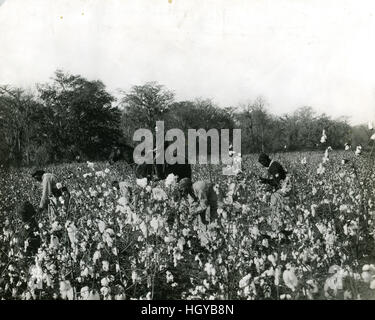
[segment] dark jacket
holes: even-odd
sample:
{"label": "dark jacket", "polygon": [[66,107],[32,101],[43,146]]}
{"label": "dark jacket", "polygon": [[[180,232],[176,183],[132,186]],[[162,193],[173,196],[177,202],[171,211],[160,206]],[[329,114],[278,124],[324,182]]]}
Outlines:
{"label": "dark jacket", "polygon": [[137,165],[136,170],[136,177],[139,179],[143,178],[152,179],[155,175],[158,179],[162,180],[166,179],[169,174],[173,174],[178,176],[177,182],[184,178],[188,178],[191,179],[192,174],[191,165],[186,163],[184,164],[179,164],[177,163],[172,165],[168,164],[144,164]]}
{"label": "dark jacket", "polygon": [[286,177],[287,172],[286,171],[279,162],[273,160],[267,170],[268,172],[268,178],[261,178],[261,182],[269,185],[275,189],[279,189],[281,187],[281,183]]}

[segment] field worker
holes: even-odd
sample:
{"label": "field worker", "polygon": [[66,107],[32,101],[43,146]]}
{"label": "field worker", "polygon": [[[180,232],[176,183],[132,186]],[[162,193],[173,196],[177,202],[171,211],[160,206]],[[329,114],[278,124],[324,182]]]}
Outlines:
{"label": "field worker", "polygon": [[20,233],[19,241],[20,246],[27,256],[33,256],[37,253],[39,248],[41,244],[41,240],[40,238],[38,225],[35,218],[36,212],[33,206],[30,202],[26,201],[19,207],[17,211],[23,223]]}
{"label": "field worker", "polygon": [[187,199],[190,205],[190,211],[194,216],[194,221],[196,221],[197,235],[202,247],[206,247],[210,242],[210,240],[215,233],[212,227],[214,226],[213,222],[217,219],[218,200],[218,196],[215,191],[214,187],[211,183],[204,181],[198,181],[193,184],[190,178],[183,178],[178,184],[178,191],[183,198]]}
{"label": "field worker", "polygon": [[234,176],[230,176],[230,182],[228,186],[227,195],[226,194],[227,198],[226,201],[230,203],[237,202],[237,201],[242,202],[247,200],[248,199],[248,195],[246,189],[248,182],[248,178],[241,169]]}
{"label": "field worker", "polygon": [[55,175],[51,173],[47,173],[42,170],[37,170],[31,175],[35,180],[41,183],[42,190],[42,194],[39,206],[39,211],[41,212],[46,209],[47,209],[51,222],[55,220],[56,216],[56,212],[57,208],[62,207],[67,209],[70,199],[70,195],[66,187],[63,188],[61,184],[57,183],[57,179]]}
{"label": "field worker", "polygon": [[267,168],[268,176],[268,178],[266,178],[260,177],[261,182],[270,186],[275,190],[281,189],[281,185],[282,181],[286,179],[287,172],[286,171],[279,162],[270,159],[268,155],[264,153],[261,153],[259,157],[258,162]]}
{"label": "field worker", "polygon": [[271,187],[271,196],[270,201],[271,213],[275,224],[274,227],[275,229],[284,228],[278,221],[282,221],[280,214],[286,211],[290,211],[288,204],[291,187],[290,177],[287,176],[287,172],[282,166],[279,162],[270,159],[265,153],[261,153],[258,160],[263,166],[267,168],[268,174],[268,178],[260,178],[261,182],[267,184]]}
{"label": "field worker", "polygon": [[204,181],[198,181],[193,184],[189,178],[183,178],[178,184],[178,190],[183,198],[187,198],[189,204],[194,206],[193,213],[197,214],[201,222],[206,225],[214,221],[217,217],[218,197],[216,193],[212,184],[208,182]]}

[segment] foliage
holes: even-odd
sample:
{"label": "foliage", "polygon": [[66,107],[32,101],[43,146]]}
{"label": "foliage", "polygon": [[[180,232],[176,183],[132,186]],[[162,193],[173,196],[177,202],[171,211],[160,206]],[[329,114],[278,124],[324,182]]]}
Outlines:
{"label": "foliage", "polygon": [[89,81],[80,76],[76,76],[65,74],[58,70],[52,83],[40,85],[38,87],[38,94],[5,86],[0,88],[0,135],[4,137],[1,141],[0,148],[5,151],[7,155],[2,161],[17,165],[39,164],[43,162],[60,162],[73,160],[77,157],[92,159],[102,159],[107,157],[112,147],[121,138],[120,123],[120,111],[111,105],[114,99],[106,90],[102,82],[98,81]]}
{"label": "foliage", "polygon": [[[117,105],[114,97],[106,89],[104,84],[97,80],[88,80],[79,75],[73,75],[57,70],[50,82],[37,85],[37,92],[6,86],[0,87],[0,164],[17,166],[26,165],[42,165],[46,163],[70,162],[78,159],[96,161],[107,159],[114,146],[127,145],[133,146],[133,133],[140,128],[155,130],[156,121],[161,120],[165,121],[165,129],[178,128],[187,133],[187,129],[228,129],[237,128],[241,129],[243,154],[262,151],[269,152],[312,150],[320,150],[321,146],[317,142],[323,129],[329,137],[327,143],[334,149],[339,149],[347,143],[354,149],[360,144],[365,150],[370,148],[368,140],[369,130],[364,125],[351,127],[345,118],[332,119],[324,114],[320,115],[316,114],[311,107],[303,107],[292,113],[281,116],[274,115],[269,112],[267,103],[263,97],[237,108],[229,107],[221,108],[209,99],[197,99],[189,101],[176,101],[173,92],[156,82],[149,82],[142,85],[135,85],[122,93]],[[207,148],[210,150],[210,140]]]}
{"label": "foliage", "polygon": [[103,83],[99,81],[89,81],[80,76],[76,76],[65,74],[57,70],[53,83],[39,86],[40,97],[45,107],[45,111],[53,121],[50,121],[47,131],[49,137],[53,142],[53,152],[55,159],[72,159],[78,152],[80,156],[92,159],[101,159],[104,155],[108,155],[112,146],[116,144],[120,136],[119,124],[120,118],[120,113],[118,109],[112,107],[113,97],[106,91]]}

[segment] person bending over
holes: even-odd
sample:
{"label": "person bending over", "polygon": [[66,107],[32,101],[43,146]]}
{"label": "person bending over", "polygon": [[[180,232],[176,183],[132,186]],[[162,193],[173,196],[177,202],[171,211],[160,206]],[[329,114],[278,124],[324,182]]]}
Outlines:
{"label": "person bending over", "polygon": [[287,175],[287,172],[280,163],[274,160],[271,160],[267,154],[263,153],[261,153],[259,157],[258,162],[263,165],[267,169],[268,177],[266,178],[260,177],[260,181],[265,184],[269,185],[273,190],[277,190],[281,188],[281,183],[282,185],[283,180],[285,180]]}
{"label": "person bending over", "polygon": [[204,181],[198,181],[193,184],[189,178],[183,178],[178,184],[178,190],[182,197],[186,198],[190,204],[194,209],[192,210],[193,214],[197,214],[200,218],[203,224],[207,224],[213,221],[217,218],[218,197],[211,183]]}

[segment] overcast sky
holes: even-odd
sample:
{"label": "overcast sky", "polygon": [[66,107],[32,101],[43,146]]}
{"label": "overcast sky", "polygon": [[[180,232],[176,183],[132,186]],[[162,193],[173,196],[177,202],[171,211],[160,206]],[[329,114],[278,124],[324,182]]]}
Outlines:
{"label": "overcast sky", "polygon": [[305,105],[312,106],[319,112],[325,112],[334,117],[349,115],[352,123],[368,122],[369,118],[375,119],[375,1],[283,0],[56,0],[0,0],[0,84],[10,84],[20,86],[31,86],[37,82],[47,82],[57,68],[92,79],[101,79],[112,93],[119,88],[127,90],[133,85],[155,80],[174,91],[178,100],[200,97],[211,98],[220,106],[234,106],[262,95],[268,102],[270,110],[279,115]]}

